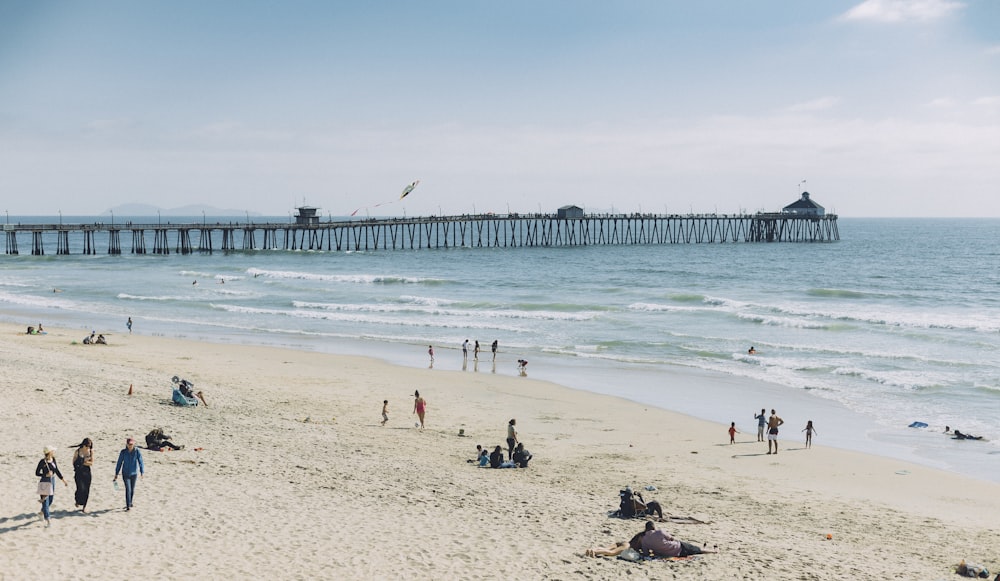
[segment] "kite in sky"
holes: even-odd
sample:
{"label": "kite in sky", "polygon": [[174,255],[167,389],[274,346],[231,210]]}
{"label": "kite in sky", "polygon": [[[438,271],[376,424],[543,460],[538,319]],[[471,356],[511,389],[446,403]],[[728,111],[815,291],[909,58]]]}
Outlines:
{"label": "kite in sky", "polygon": [[371,206],[355,209],[351,214],[352,217],[356,215],[361,209],[365,209],[378,207],[396,202],[401,200],[411,193],[421,181],[415,180],[404,188],[398,200],[394,200],[386,202],[382,202]]}

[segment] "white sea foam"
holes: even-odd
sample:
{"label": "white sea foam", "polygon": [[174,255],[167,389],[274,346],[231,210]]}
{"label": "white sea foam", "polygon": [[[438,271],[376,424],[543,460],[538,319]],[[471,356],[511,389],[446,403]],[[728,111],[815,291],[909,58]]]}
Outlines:
{"label": "white sea foam", "polygon": [[273,279],[290,279],[322,281],[344,283],[371,284],[384,284],[401,283],[405,284],[436,283],[445,282],[442,280],[429,277],[420,277],[393,275],[359,274],[324,274],[295,271],[273,271],[254,268],[250,268],[246,272],[254,277],[263,277]]}

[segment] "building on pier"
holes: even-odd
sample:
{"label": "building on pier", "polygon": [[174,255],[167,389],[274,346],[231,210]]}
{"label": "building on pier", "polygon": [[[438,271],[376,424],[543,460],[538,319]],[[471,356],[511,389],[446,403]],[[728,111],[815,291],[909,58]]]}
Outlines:
{"label": "building on pier", "polygon": [[303,206],[296,208],[297,212],[295,216],[295,223],[299,225],[304,225],[308,226],[313,225],[318,225],[320,218],[317,214],[319,208],[308,206]]}
{"label": "building on pier", "polygon": [[809,192],[802,192],[800,199],[784,207],[783,212],[806,216],[825,216],[825,208],[810,198]]}

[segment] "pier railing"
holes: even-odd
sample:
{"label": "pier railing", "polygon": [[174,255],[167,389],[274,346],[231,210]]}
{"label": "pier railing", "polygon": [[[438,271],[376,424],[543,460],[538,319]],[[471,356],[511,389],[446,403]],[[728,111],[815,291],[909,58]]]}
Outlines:
{"label": "pier railing", "polygon": [[6,255],[19,255],[19,238],[30,237],[31,255],[45,255],[46,243],[55,242],[56,255],[71,254],[71,248],[82,254],[97,254],[99,246],[112,255],[123,254],[122,231],[132,240],[128,252],[135,254],[187,254],[196,252],[282,250],[335,251],[404,250],[462,247],[540,247],[606,245],[648,245],[702,243],[815,242],[839,241],[836,215],[808,216],[780,212],[730,215],[706,214],[670,215],[638,214],[590,214],[576,218],[563,218],[549,214],[488,214],[328,221],[308,224],[267,222],[233,222],[165,224],[128,222],[116,224],[5,224]]}

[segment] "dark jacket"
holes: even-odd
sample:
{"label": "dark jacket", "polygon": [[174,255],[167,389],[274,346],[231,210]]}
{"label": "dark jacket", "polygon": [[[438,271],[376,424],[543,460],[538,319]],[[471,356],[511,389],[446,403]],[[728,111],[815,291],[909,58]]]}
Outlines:
{"label": "dark jacket", "polygon": [[50,478],[45,474],[50,471],[56,475],[60,480],[64,479],[58,467],[54,458],[52,461],[47,463],[45,457],[38,462],[35,475],[40,477],[40,482],[44,482]]}

